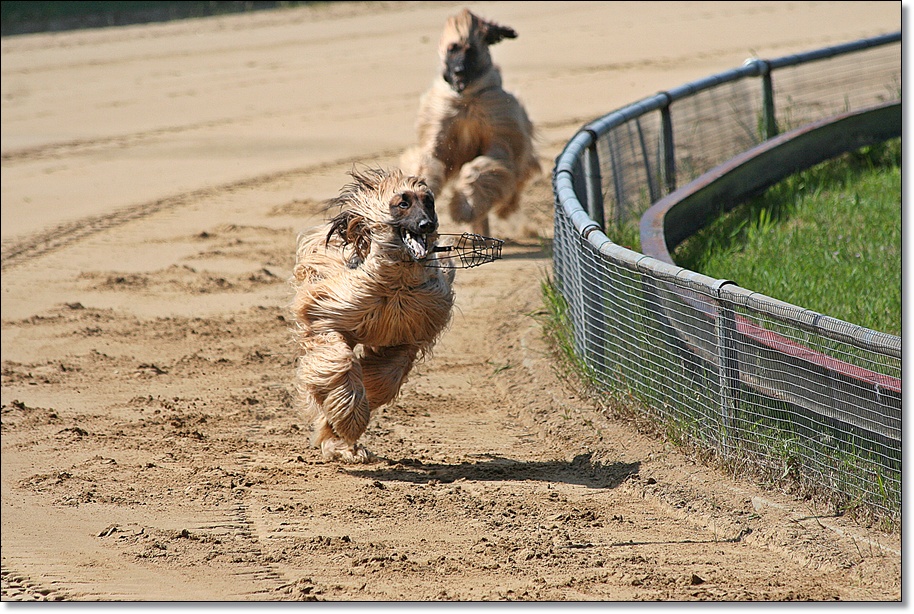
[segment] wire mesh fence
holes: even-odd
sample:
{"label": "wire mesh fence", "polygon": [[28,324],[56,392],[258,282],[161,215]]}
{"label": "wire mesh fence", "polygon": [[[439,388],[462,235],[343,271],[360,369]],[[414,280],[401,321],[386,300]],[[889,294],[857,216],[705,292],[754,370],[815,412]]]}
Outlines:
{"label": "wire mesh fence", "polygon": [[575,350],[591,383],[605,394],[635,399],[654,419],[734,464],[747,463],[895,520],[901,518],[901,338],[831,318],[674,265],[614,243],[606,233],[624,237],[656,201],[731,158],[784,131],[842,113],[901,99],[901,34],[897,33],[774,60],[750,60],[739,68],[651,97],[595,120],[573,137],[557,160],[553,180],[556,203],[554,243],[554,280],[568,308]]}

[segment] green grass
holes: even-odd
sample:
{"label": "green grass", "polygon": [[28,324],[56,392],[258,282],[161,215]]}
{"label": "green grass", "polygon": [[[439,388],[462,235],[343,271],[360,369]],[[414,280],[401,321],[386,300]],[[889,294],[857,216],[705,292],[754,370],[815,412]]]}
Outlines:
{"label": "green grass", "polygon": [[672,256],[679,265],[712,277],[732,280],[744,288],[861,326],[894,335],[901,335],[901,149],[900,138],[825,162],[785,180],[727,214],[678,246]]}

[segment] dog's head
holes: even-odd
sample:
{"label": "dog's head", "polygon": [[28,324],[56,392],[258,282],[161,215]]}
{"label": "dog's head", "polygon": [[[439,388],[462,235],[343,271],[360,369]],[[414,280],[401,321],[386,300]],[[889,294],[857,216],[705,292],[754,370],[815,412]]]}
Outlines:
{"label": "dog's head", "polygon": [[355,170],[350,173],[354,181],[346,185],[331,203],[341,206],[341,211],[331,221],[327,239],[328,244],[336,235],[344,246],[352,247],[355,264],[365,260],[369,253],[376,249],[378,254],[392,259],[422,262],[429,256],[438,238],[438,221],[432,192],[421,178],[404,175],[400,170],[386,171],[378,169],[370,169],[360,172]]}
{"label": "dog's head", "polygon": [[464,9],[459,13],[448,18],[439,45],[439,52],[443,65],[443,78],[455,92],[461,93],[471,84],[489,71],[493,64],[488,47],[506,38],[516,38],[517,34],[514,29],[482,19],[468,10]]}

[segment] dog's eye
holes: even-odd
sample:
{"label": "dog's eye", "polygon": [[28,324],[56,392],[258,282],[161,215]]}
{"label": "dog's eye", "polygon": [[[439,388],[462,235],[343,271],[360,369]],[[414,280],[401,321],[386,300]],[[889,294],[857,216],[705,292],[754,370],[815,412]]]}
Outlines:
{"label": "dog's eye", "polygon": [[398,209],[404,210],[409,208],[411,206],[409,197],[405,194],[396,194],[391,200],[389,206],[391,210]]}

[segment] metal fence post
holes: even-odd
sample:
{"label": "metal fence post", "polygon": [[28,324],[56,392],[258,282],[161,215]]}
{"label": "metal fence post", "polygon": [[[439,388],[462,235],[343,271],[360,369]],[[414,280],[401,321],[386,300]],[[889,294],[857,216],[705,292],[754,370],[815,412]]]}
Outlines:
{"label": "metal fence post", "polygon": [[734,425],[734,415],[739,395],[739,364],[736,346],[736,319],[734,309],[726,305],[720,297],[722,287],[734,283],[727,280],[720,280],[713,285],[716,292],[717,306],[716,332],[718,356],[718,370],[720,386],[720,422],[721,426],[719,444],[721,454],[726,455],[730,446]]}
{"label": "metal fence post", "polygon": [[666,97],[666,102],[660,110],[661,114],[661,123],[660,148],[663,162],[662,175],[664,182],[666,193],[670,193],[676,190],[676,168],[672,120],[670,110],[671,97],[665,93],[660,93]]}
{"label": "metal fence post", "polygon": [[760,73],[762,78],[763,96],[763,108],[765,133],[762,137],[769,139],[775,136],[779,133],[775,112],[775,105],[772,74],[769,63],[758,59],[757,63],[760,68]]}
{"label": "metal fence post", "polygon": [[604,209],[604,204],[602,190],[602,180],[599,157],[597,150],[597,140],[595,137],[593,141],[587,148],[587,154],[584,160],[584,170],[586,190],[587,209],[591,219],[598,224],[601,229],[605,230]]}

